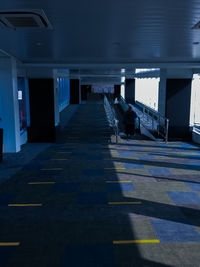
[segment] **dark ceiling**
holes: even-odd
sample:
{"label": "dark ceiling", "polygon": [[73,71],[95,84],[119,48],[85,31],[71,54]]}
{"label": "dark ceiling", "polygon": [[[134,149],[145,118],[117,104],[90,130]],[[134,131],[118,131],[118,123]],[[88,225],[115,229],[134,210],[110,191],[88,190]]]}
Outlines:
{"label": "dark ceiling", "polygon": [[27,10],[43,10],[54,29],[26,28],[22,28],[12,29],[1,26],[0,31],[1,37],[0,48],[24,62],[29,63],[87,64],[91,63],[96,64],[150,63],[154,62],[163,63],[182,63],[180,62],[192,63],[200,61],[200,30],[191,28],[200,20],[200,1],[194,0],[144,0],[140,1],[130,0],[103,0],[99,1],[89,0],[72,0],[74,1],[54,0],[9,0],[0,2],[0,12]]}

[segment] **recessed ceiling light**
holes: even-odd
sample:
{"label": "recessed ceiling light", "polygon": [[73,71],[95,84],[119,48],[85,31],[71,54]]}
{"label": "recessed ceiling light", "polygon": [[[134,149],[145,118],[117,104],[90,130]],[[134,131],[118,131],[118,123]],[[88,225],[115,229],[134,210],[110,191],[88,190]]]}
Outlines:
{"label": "recessed ceiling light", "polygon": [[120,46],[120,42],[113,42],[112,44],[115,46]]}
{"label": "recessed ceiling light", "polygon": [[45,44],[41,42],[37,42],[36,45],[39,46],[43,46]]}

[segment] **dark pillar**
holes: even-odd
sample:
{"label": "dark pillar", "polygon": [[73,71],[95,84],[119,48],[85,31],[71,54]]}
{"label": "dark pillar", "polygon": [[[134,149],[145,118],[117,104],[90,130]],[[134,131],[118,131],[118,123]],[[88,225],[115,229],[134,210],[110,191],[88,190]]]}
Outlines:
{"label": "dark pillar", "polygon": [[125,99],[127,103],[131,103],[134,104],[135,102],[135,79],[126,79],[125,82]]}
{"label": "dark pillar", "polygon": [[114,85],[114,98],[119,98],[120,96],[121,90],[121,86],[119,85]]}
{"label": "dark pillar", "polygon": [[87,89],[87,93],[91,93],[92,89],[92,86],[90,84]]}
{"label": "dark pillar", "polygon": [[0,163],[2,161],[3,157],[3,128],[0,128]]}
{"label": "dark pillar", "polygon": [[88,93],[91,92],[91,86],[89,85],[81,85],[81,100],[86,101],[87,99]]}
{"label": "dark pillar", "polygon": [[169,120],[169,139],[174,140],[190,140],[191,138],[191,134],[189,130],[190,109],[191,89],[191,79],[167,79],[166,92],[166,113],[165,111],[166,116]]}
{"label": "dark pillar", "polygon": [[78,104],[80,103],[79,88],[79,79],[70,79],[70,104]]}
{"label": "dark pillar", "polygon": [[30,113],[30,127],[28,127],[28,142],[52,142],[56,141],[56,132],[54,114],[54,80],[50,78],[51,79],[29,79],[29,91]]}

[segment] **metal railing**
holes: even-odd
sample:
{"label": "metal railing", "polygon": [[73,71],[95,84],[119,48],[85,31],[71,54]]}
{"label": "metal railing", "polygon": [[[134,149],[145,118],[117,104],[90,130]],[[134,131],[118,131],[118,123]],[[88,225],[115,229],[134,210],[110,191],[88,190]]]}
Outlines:
{"label": "metal railing", "polygon": [[198,133],[196,134],[200,134],[200,123],[194,123],[194,125],[192,127],[192,131]]}
{"label": "metal railing", "polygon": [[119,131],[118,125],[119,121],[117,120],[114,108],[111,106],[109,102],[107,97],[104,94],[104,106],[106,114],[109,124],[113,129],[115,134],[116,139],[116,143],[118,143],[118,139]]}
{"label": "metal railing", "polygon": [[158,112],[142,103],[138,101],[136,101],[135,104],[135,106],[139,108],[139,109],[142,113],[142,118],[141,118],[144,122],[146,119],[146,123],[150,125],[151,125],[151,129],[156,131],[158,135],[158,136],[162,136],[164,138],[165,142],[168,142],[168,135],[169,123],[169,119],[163,116]]}

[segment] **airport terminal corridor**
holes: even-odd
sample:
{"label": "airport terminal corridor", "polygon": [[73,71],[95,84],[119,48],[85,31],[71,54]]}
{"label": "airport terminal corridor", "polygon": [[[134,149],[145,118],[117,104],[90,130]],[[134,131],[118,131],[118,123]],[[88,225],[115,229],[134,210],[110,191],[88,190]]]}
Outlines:
{"label": "airport terminal corridor", "polygon": [[81,105],[73,115],[56,143],[49,146],[9,179],[0,185],[0,267],[58,267],[98,267],[179,266],[186,266],[199,267],[200,258],[200,149],[197,145],[181,142],[156,142],[148,140],[130,140],[120,139],[116,145],[113,133],[107,121],[102,99],[89,99],[86,103]]}

